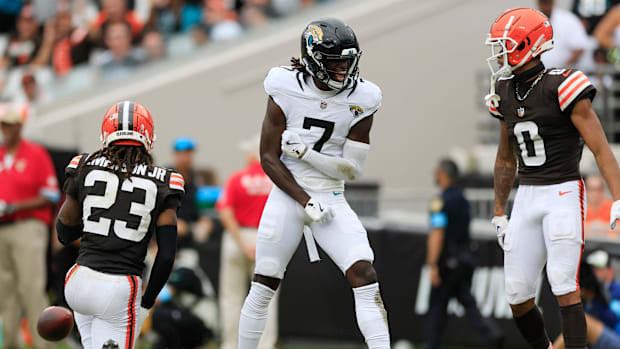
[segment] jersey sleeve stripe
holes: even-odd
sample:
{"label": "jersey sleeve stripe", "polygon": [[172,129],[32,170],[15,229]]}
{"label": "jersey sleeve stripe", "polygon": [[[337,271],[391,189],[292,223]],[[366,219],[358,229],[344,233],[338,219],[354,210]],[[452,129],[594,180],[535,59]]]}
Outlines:
{"label": "jersey sleeve stripe", "polygon": [[564,99],[560,101],[560,108],[563,112],[581,92],[589,86],[591,85],[590,81],[586,78],[586,79],[582,81],[579,85],[575,86]]}
{"label": "jersey sleeve stripe", "polygon": [[172,182],[171,180],[170,184],[170,188],[173,189],[179,190],[185,192],[183,184],[179,182]]}
{"label": "jersey sleeve stripe", "polygon": [[558,95],[560,96],[564,94],[569,88],[570,90],[570,85],[571,85],[579,79],[580,79],[586,76],[581,72],[576,72],[575,74],[571,76],[559,85],[558,90]]}
{"label": "jersey sleeve stripe", "polygon": [[79,164],[80,160],[82,156],[83,155],[77,155],[79,156],[75,156],[70,162],[68,166],[70,168],[77,168]]}
{"label": "jersey sleeve stripe", "polygon": [[558,95],[560,99],[562,99],[568,94],[570,94],[570,91],[574,89],[574,87],[580,84],[584,81],[587,81],[588,79],[584,74],[580,73],[580,75],[574,79],[572,79],[570,83],[565,86],[564,88],[560,89]]}

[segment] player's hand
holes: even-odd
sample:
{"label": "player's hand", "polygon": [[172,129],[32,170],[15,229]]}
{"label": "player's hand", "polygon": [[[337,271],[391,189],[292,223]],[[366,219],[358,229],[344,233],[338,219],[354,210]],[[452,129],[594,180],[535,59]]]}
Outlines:
{"label": "player's hand", "polygon": [[498,240],[498,242],[501,248],[504,249],[504,241],[507,230],[508,224],[508,220],[506,216],[502,216],[496,216],[490,221],[494,225]]}
{"label": "player's hand", "polygon": [[307,151],[307,146],[303,142],[299,134],[292,131],[286,130],[282,133],[281,144],[281,150],[288,155],[292,157],[300,159],[304,156]]}
{"label": "player's hand", "polygon": [[620,220],[620,200],[616,200],[612,205],[610,213],[610,226],[611,230],[614,230],[616,226],[616,220]]}
{"label": "player's hand", "polygon": [[329,221],[334,218],[335,214],[332,208],[323,204],[312,198],[311,197],[305,206],[304,209],[308,217],[314,222],[325,223]]}
{"label": "player's hand", "polygon": [[141,305],[139,309],[138,320],[138,326],[136,329],[137,331],[135,332],[140,333],[142,329],[142,327],[144,323],[148,317],[150,313],[150,309],[148,309],[142,306]]}

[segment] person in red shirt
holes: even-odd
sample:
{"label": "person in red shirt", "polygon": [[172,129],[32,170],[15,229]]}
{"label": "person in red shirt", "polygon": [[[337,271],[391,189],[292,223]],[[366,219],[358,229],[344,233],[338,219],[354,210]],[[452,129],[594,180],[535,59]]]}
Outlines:
{"label": "person in red shirt", "polygon": [[[258,153],[259,140],[257,136],[242,143],[241,148],[245,153],[246,167],[230,176],[216,205],[222,223],[226,231],[223,238],[222,244],[220,270],[220,312],[222,324],[222,340],[221,349],[236,349],[238,336],[239,316],[249,284],[254,272],[254,264],[257,230],[264,206],[273,184],[261,167]],[[267,326],[258,348],[263,349],[274,349],[277,339],[277,301],[272,301],[269,307],[269,317]]]}
{"label": "person in red shirt", "polygon": [[0,302],[3,336],[3,345],[8,348],[18,347],[18,340],[21,309],[25,309],[34,343],[36,348],[52,348],[52,346],[37,335],[36,320],[43,309],[48,306],[48,300],[45,294],[46,268],[45,261],[49,238],[49,228],[52,222],[52,208],[59,198],[59,190],[56,176],[50,156],[44,148],[21,138],[21,130],[25,115],[16,108],[10,107],[0,112],[0,126],[5,143],[0,148]]}
{"label": "person in red shirt", "polygon": [[589,234],[604,233],[608,231],[610,219],[610,212],[613,201],[607,197],[604,183],[600,175],[591,175],[586,178],[587,202],[586,218],[585,219],[586,229]]}

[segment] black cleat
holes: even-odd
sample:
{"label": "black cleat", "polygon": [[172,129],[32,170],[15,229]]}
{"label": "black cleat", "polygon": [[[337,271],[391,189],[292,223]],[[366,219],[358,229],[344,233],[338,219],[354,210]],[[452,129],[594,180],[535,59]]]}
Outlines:
{"label": "black cleat", "polygon": [[102,347],[102,349],[119,349],[119,346],[117,342],[111,339],[110,339],[104,343]]}

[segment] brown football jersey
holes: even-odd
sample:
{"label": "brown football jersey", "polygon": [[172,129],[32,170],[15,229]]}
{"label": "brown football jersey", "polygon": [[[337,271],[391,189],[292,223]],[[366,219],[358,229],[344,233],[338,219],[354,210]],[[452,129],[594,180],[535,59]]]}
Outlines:
{"label": "brown football jersey", "polygon": [[75,157],[65,169],[66,180],[63,191],[77,200],[82,208],[82,226],[83,232],[77,264],[105,273],[141,276],[144,268],[144,260],[149,242],[154,231],[160,213],[169,208],[177,210],[184,194],[184,180],[180,174],[165,168],[140,164],[135,167],[130,179],[125,178],[125,174],[119,175],[115,173],[107,159],[103,157],[91,159],[87,153]]}
{"label": "brown football jersey", "polygon": [[[496,92],[501,98],[498,108],[489,107],[491,115],[505,122],[506,127],[516,145],[519,162],[519,173],[520,184],[529,185],[545,185],[580,179],[579,163],[581,158],[584,142],[580,134],[573,124],[570,117],[575,103],[584,98],[594,99],[596,90],[584,73],[577,70],[567,69],[552,69],[544,72],[542,78],[536,83],[523,101],[519,101],[516,96],[514,78],[501,79],[497,81]],[[527,88],[523,88],[522,95],[527,93]]]}

